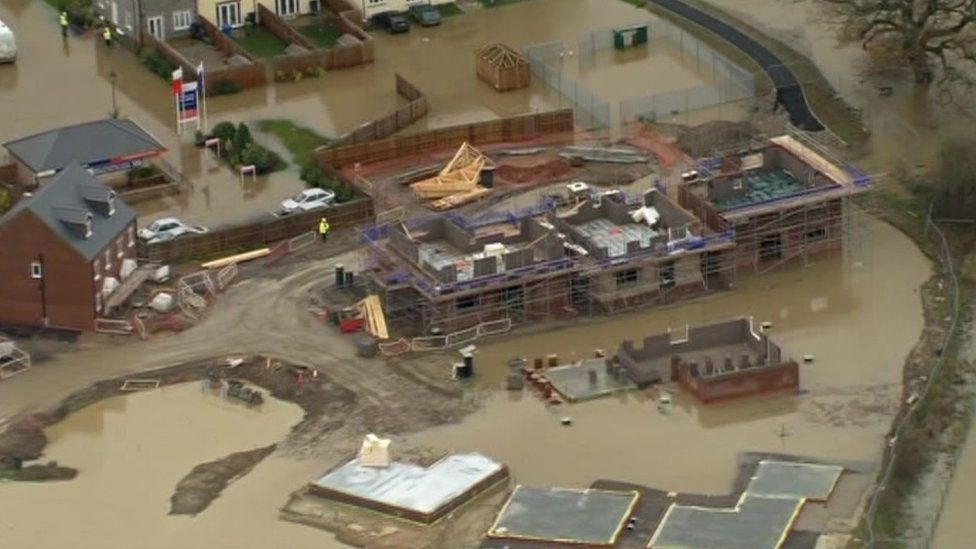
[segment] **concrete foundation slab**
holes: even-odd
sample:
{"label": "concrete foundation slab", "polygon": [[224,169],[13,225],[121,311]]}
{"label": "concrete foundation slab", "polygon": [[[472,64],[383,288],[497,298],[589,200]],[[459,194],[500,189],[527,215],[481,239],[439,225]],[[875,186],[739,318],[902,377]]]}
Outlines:
{"label": "concrete foundation slab", "polygon": [[635,491],[575,490],[539,488],[518,486],[500,513],[495,523],[488,532],[489,537],[496,538],[588,544],[597,546],[614,544],[638,501],[640,495]]}
{"label": "concrete foundation slab", "polygon": [[721,547],[725,549],[777,549],[788,534],[795,519],[803,505],[803,500],[767,497],[744,494],[734,509],[715,509],[674,505],[666,514],[659,529],[651,540],[650,548],[703,548]]}
{"label": "concrete foundation slab", "polygon": [[829,497],[843,470],[841,466],[835,466],[767,460],[759,461],[758,467],[748,487],[748,491],[751,495],[824,501]]}
{"label": "concrete foundation slab", "polygon": [[616,392],[636,389],[637,385],[624,375],[614,376],[607,372],[604,359],[588,359],[579,363],[548,369],[546,375],[556,391],[569,401],[577,401],[590,399],[608,395]]}

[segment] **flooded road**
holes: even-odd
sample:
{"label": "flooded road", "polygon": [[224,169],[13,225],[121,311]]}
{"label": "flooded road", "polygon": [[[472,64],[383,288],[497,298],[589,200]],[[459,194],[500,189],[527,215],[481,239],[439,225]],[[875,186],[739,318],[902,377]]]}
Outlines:
{"label": "flooded road", "polygon": [[178,481],[198,464],[280,441],[304,415],[298,406],[270,398],[258,409],[250,409],[209,392],[204,394],[196,382],[107,399],[88,406],[45,431],[49,439],[42,461],[54,460],[80,470],[74,481],[42,483],[8,483],[0,485],[0,540],[8,548],[87,547],[120,548],[211,547],[275,547],[287,539],[287,547],[330,547],[330,534],[277,520],[277,510],[301,479],[320,471],[320,465],[271,456],[244,478],[230,485],[211,506],[196,517],[169,516],[170,498]]}
{"label": "flooded road", "polygon": [[[905,236],[885,224],[869,222],[870,246],[848,264],[838,255],[805,268],[794,268],[750,278],[740,277],[737,290],[665,309],[638,312],[600,322],[482,345],[477,358],[478,384],[500,387],[509,357],[535,357],[557,352],[563,361],[589,357],[597,347],[612,352],[623,337],[638,338],[654,333],[746,315],[774,322],[773,336],[788,356],[815,355],[815,363],[801,365],[801,396],[768,396],[702,407],[678,393],[675,404],[662,414],[653,402],[657,389],[624,394],[548,410],[530,390],[520,396],[500,391],[489,397],[484,408],[457,425],[438,427],[408,438],[408,442],[444,451],[482,451],[507,464],[521,484],[582,487],[601,477],[637,482],[668,490],[721,493],[729,491],[737,454],[750,451],[781,452],[829,460],[876,461],[880,456],[882,441],[898,403],[904,359],[922,329],[921,304],[916,288],[932,273],[927,261]],[[570,428],[559,424],[562,416],[572,417]]]}

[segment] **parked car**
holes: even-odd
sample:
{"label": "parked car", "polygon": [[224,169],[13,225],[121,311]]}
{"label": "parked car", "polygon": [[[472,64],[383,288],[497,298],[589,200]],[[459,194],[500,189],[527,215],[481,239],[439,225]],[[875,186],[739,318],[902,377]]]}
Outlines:
{"label": "parked car", "polygon": [[330,190],[317,188],[311,188],[302,191],[296,195],[286,200],[281,203],[281,209],[283,214],[288,214],[298,212],[310,211],[316,209],[332,206],[335,202],[336,197],[334,192]]}
{"label": "parked car", "polygon": [[430,5],[417,5],[409,7],[409,11],[412,17],[422,26],[433,26],[440,25],[441,21],[441,15],[438,9]]}
{"label": "parked car", "polygon": [[202,234],[208,232],[207,227],[195,226],[189,225],[176,218],[171,217],[158,219],[138,231],[138,236],[148,243],[154,243],[168,241],[189,234]]}
{"label": "parked car", "polygon": [[11,29],[0,19],[0,63],[12,63],[15,61],[17,54],[17,47],[15,35]]}
{"label": "parked car", "polygon": [[376,14],[372,18],[373,23],[380,27],[387,29],[389,33],[394,34],[408,32],[410,28],[409,21],[402,13],[394,11],[387,11]]}

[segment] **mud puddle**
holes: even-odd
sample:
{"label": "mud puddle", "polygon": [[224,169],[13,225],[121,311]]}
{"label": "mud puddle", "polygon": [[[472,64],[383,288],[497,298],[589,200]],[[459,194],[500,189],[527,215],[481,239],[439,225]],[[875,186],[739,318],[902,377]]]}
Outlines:
{"label": "mud puddle", "polygon": [[[260,408],[249,408],[202,389],[198,383],[185,383],[147,392],[106,399],[86,407],[45,431],[49,441],[42,458],[77,468],[80,475],[73,481],[37,484],[11,483],[0,487],[0,536],[9,547],[62,547],[68,545],[96,547],[269,547],[286,535],[290,546],[324,546],[329,536],[277,521],[277,508],[307,469],[288,460],[272,457],[257,466],[251,474],[231,484],[207,511],[192,519],[169,516],[170,499],[178,482],[199,464],[278,442],[302,419],[302,410],[296,405],[268,397]],[[50,528],[52,516],[60,527]]]}
{"label": "mud puddle", "polygon": [[[876,461],[900,396],[902,364],[922,329],[921,303],[916,289],[932,274],[929,263],[904,235],[873,218],[863,227],[871,242],[858,256],[835,255],[803,268],[792,268],[751,278],[740,275],[737,290],[678,306],[629,314],[607,320],[480,346],[476,367],[481,385],[500,388],[508,358],[541,356],[555,352],[565,361],[591,356],[596,347],[612,352],[623,337],[639,338],[651,333],[745,315],[774,322],[773,335],[787,354],[799,360],[805,353],[815,355],[815,363],[801,365],[801,396],[768,396],[702,407],[676,392],[675,403],[661,412],[654,401],[657,390],[627,393],[583,403],[547,409],[531,391],[520,395],[497,390],[488,397],[483,409],[456,425],[438,427],[410,437],[408,442],[443,450],[484,452],[509,465],[520,484],[584,486],[601,477],[639,483],[664,489],[705,493],[726,493],[734,477],[736,456],[743,451],[787,453],[830,460]],[[570,427],[559,424],[562,416],[573,418]]]}

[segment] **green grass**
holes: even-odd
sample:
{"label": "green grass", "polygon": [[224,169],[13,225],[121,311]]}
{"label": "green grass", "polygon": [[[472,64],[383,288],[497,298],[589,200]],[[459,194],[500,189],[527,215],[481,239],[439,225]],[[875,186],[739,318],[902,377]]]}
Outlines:
{"label": "green grass", "polygon": [[627,3],[633,5],[637,7],[644,7],[646,4],[647,0],[621,0]]}
{"label": "green grass", "polygon": [[252,54],[260,58],[269,58],[283,53],[288,44],[263,27],[257,26],[252,28],[247,29],[244,37],[237,40],[240,44]]}
{"label": "green grass", "polygon": [[306,127],[298,125],[289,120],[277,119],[260,120],[256,127],[261,131],[276,136],[293,155],[295,163],[301,166],[311,165],[315,149],[329,143],[330,139]]}
{"label": "green grass", "polygon": [[440,13],[441,17],[448,17],[463,14],[464,12],[453,2],[441,4],[435,6]]}
{"label": "green grass", "polygon": [[328,48],[333,46],[341,35],[342,31],[339,27],[330,25],[326,26],[322,25],[308,25],[300,28],[301,34],[312,41],[316,45],[321,48]]}

